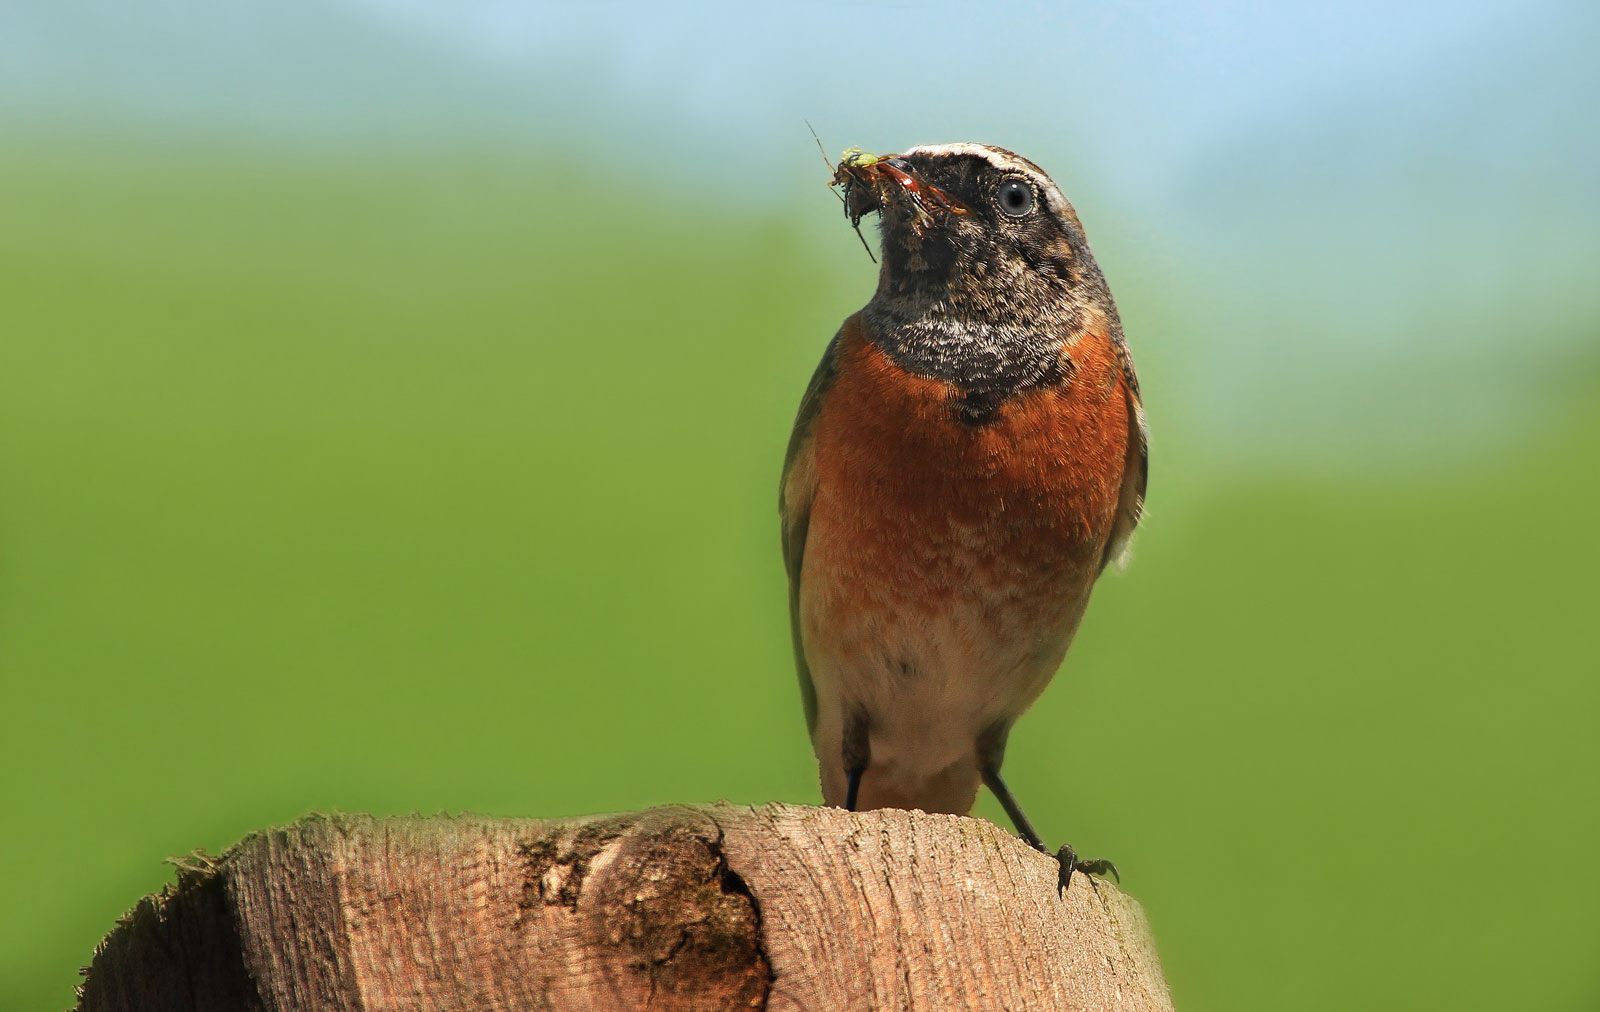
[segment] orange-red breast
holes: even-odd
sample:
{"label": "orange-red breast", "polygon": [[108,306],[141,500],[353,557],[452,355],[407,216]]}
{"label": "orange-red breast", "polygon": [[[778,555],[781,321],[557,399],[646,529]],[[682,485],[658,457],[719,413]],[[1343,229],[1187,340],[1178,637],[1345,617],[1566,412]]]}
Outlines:
{"label": "orange-red breast", "polygon": [[[794,644],[804,703],[826,803],[857,809],[893,807],[966,814],[982,782],[994,791],[1025,840],[1044,848],[999,775],[1008,732],[1060,666],[1101,571],[1122,552],[1140,517],[1146,483],[1147,439],[1138,383],[1113,301],[1073,207],[1038,165],[1000,147],[963,143],[912,148],[896,156],[847,155],[836,176],[851,221],[879,212],[882,256],[877,292],[833,337],[803,398],[784,465],[780,502]],[[1081,862],[1063,847],[1063,886],[1074,867],[1104,872],[1106,862]]]}

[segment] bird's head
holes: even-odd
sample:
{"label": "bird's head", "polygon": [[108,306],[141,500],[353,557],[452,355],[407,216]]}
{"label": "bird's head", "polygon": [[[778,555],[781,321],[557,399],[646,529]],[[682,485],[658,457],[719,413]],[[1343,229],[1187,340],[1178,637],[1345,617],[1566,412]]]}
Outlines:
{"label": "bird's head", "polygon": [[1000,322],[1019,317],[1035,317],[1108,298],[1077,213],[1048,175],[1035,163],[1001,147],[970,143],[918,146],[897,154],[874,156],[849,151],[839,165],[834,182],[841,184],[846,213],[854,222],[873,211],[879,214],[882,258],[878,303],[895,303],[910,316],[921,305],[964,317]]}
{"label": "bird's head", "polygon": [[861,314],[869,337],[907,372],[956,384],[975,424],[989,417],[995,407],[1022,390],[1057,382],[1074,368],[1070,352],[1085,335],[1097,334],[1116,344],[1122,339],[1116,307],[1090,249],[1078,215],[1049,176],[1032,161],[999,147],[969,143],[918,146],[890,156],[847,152],[833,176],[852,224],[875,211],[879,216],[882,254],[878,289]]}

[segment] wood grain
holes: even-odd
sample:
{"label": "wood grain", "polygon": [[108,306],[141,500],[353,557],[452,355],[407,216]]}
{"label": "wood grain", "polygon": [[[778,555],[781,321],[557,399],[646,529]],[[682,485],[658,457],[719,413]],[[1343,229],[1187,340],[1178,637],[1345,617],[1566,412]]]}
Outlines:
{"label": "wood grain", "polygon": [[781,805],[753,808],[718,805],[559,821],[434,818],[315,817],[250,836],[219,858],[188,861],[174,886],[141,902],[106,938],[86,972],[80,1010],[332,1012],[394,1010],[781,1010],[785,1011],[987,1009],[1171,1010],[1164,983],[1140,907],[1112,885],[1077,877],[1064,902],[1056,895],[1056,863],[985,821],[894,810],[859,813]]}

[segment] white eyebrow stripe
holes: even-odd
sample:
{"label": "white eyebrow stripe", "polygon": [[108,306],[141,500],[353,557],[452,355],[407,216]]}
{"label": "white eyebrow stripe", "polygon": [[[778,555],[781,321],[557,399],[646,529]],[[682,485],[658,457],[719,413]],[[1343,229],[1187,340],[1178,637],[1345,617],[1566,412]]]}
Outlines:
{"label": "white eyebrow stripe", "polygon": [[969,141],[943,144],[919,145],[901,152],[901,156],[911,155],[938,156],[974,156],[982,158],[998,169],[1020,173],[1038,181],[1044,190],[1046,203],[1055,213],[1068,213],[1076,222],[1076,213],[1052,179],[1039,167],[1005,150]]}
{"label": "white eyebrow stripe", "polygon": [[969,155],[983,158],[998,168],[1024,172],[1030,175],[1038,174],[1037,168],[1000,149],[986,145],[969,142],[958,142],[943,144],[920,145],[904,151],[901,155],[926,155],[931,156],[954,155]]}

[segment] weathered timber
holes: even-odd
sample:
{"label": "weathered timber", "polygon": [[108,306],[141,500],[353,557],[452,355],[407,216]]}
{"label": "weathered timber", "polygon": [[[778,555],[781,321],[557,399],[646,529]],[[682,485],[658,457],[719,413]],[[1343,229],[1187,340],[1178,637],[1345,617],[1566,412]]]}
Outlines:
{"label": "weathered timber", "polygon": [[320,816],[250,836],[218,858],[183,862],[175,885],[141,902],[105,939],[87,970],[79,1008],[87,1012],[285,1012],[664,1010],[770,1009],[797,1012],[877,1010],[1171,1010],[1170,1001],[1141,909],[1115,886],[1078,875],[1063,901],[1056,892],[1057,863],[981,820],[894,810],[861,813],[783,805],[753,808],[718,805],[569,820]]}

